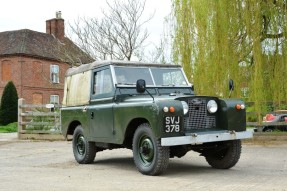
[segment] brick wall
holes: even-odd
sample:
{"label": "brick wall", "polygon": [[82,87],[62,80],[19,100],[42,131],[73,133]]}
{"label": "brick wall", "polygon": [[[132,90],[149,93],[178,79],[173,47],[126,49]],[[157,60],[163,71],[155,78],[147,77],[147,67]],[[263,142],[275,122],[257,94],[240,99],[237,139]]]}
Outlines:
{"label": "brick wall", "polygon": [[[69,66],[68,64],[55,61],[43,60],[34,58],[13,56],[13,57],[0,58],[0,97],[2,96],[3,90],[8,81],[9,69],[9,64],[11,67],[11,79],[17,88],[18,96],[25,99],[27,104],[32,104],[34,97],[34,102],[38,102],[42,99],[43,104],[50,103],[50,95],[59,95],[60,104],[63,97],[64,79],[65,73]],[[59,83],[52,83],[50,76],[50,65],[59,65]],[[8,74],[3,77],[2,78],[2,74],[6,74],[6,69]]]}

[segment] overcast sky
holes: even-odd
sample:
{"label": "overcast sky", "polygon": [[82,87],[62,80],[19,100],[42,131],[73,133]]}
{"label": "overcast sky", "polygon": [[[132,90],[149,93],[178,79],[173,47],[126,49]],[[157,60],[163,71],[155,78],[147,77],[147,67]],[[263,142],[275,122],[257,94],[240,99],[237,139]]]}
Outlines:
{"label": "overcast sky", "polygon": [[[46,32],[46,25],[45,21],[50,19],[55,18],[56,11],[62,11],[62,18],[65,19],[65,23],[69,22],[71,23],[79,17],[97,17],[100,13],[102,8],[105,8],[105,0],[51,0],[47,1],[41,0],[7,0],[1,2],[0,21],[0,32],[24,29],[29,29],[40,32]],[[150,32],[150,36],[149,41],[153,41],[157,39],[160,39],[163,32],[164,17],[170,13],[171,7],[171,0],[146,0],[145,16],[148,16],[154,12],[155,10],[155,14],[153,18],[146,26]],[[114,0],[107,0],[112,1]]]}

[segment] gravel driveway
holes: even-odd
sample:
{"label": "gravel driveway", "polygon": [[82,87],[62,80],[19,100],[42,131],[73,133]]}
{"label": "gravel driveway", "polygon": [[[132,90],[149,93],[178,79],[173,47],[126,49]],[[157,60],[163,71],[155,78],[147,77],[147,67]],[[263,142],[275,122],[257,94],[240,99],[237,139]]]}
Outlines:
{"label": "gravel driveway", "polygon": [[235,167],[229,170],[219,170],[211,168],[204,159],[194,152],[190,152],[181,159],[175,158],[170,160],[170,164],[167,170],[163,175],[154,177],[141,175],[137,170],[133,162],[132,151],[125,149],[119,149],[97,153],[96,159],[93,164],[85,165],[80,165],[76,163],[73,157],[71,141],[34,141],[28,140],[20,141],[16,139],[16,134],[0,134],[0,190],[11,190],[48,191],[57,190],[62,191],[85,190],[134,190],[138,191],[145,190],[162,190],[166,191],[183,190],[245,190],[258,190],[262,191],[267,190],[287,190],[287,144],[265,146],[244,144],[240,161]]}

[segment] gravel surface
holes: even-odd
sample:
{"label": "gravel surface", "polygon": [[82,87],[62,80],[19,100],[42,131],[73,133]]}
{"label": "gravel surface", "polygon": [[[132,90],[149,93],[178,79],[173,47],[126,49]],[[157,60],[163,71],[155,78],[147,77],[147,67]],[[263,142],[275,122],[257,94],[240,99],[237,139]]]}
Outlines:
{"label": "gravel surface", "polygon": [[74,160],[72,149],[71,141],[45,141],[17,140],[16,134],[0,134],[0,190],[11,190],[48,191],[57,190],[62,191],[85,190],[135,190],[139,191],[144,190],[162,190],[166,191],[183,190],[226,190],[230,191],[243,190],[258,190],[262,191],[267,190],[287,190],[287,144],[273,145],[258,145],[244,144],[243,146],[241,158],[236,166],[228,170],[219,170],[211,168],[203,158],[196,153],[191,151],[187,155],[180,159],[176,158],[170,160],[169,167],[163,175],[154,177],[142,175],[137,170],[133,162],[132,154],[131,150],[123,149],[110,150],[98,153],[93,164],[85,165],[80,165]]}

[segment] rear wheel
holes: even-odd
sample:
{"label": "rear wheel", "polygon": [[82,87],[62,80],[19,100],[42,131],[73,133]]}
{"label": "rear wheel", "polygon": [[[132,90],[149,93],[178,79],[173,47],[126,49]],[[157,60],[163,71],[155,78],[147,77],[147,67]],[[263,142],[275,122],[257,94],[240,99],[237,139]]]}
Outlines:
{"label": "rear wheel", "polygon": [[240,157],[241,153],[241,140],[233,140],[231,141],[218,142],[217,145],[215,152],[214,150],[206,152],[205,155],[206,160],[209,164],[211,166],[214,168],[221,169],[228,169],[234,166],[238,161]]}
{"label": "rear wheel", "polygon": [[167,168],[169,160],[169,147],[165,147],[161,146],[159,140],[156,140],[149,125],[147,124],[141,124],[137,129],[134,135],[133,140],[133,155],[135,164],[138,169],[142,174],[149,175],[158,175],[160,174]]}
{"label": "rear wheel", "polygon": [[96,147],[94,142],[88,142],[84,136],[82,125],[81,127],[79,124],[75,130],[73,136],[73,140],[72,142],[73,146],[73,150],[74,156],[77,162],[81,164],[86,164],[91,163],[93,162],[96,155]]}

